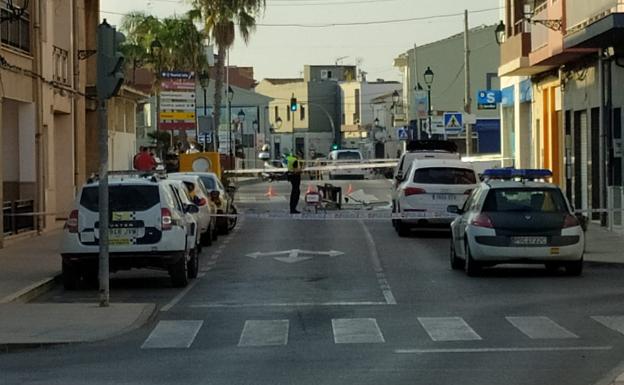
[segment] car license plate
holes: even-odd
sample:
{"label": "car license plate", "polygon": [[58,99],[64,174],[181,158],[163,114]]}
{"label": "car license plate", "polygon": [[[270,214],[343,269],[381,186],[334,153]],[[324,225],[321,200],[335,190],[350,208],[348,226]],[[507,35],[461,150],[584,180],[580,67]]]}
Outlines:
{"label": "car license plate", "polygon": [[511,242],[513,246],[543,246],[547,245],[547,237],[531,236],[527,236],[523,237],[512,237]]}
{"label": "car license plate", "polygon": [[456,195],[452,194],[433,194],[433,200],[448,201],[455,201],[456,199]]}
{"label": "car license plate", "polygon": [[112,228],[110,229],[109,230],[109,238],[112,239],[123,239],[136,238],[138,235],[138,229],[130,228]]}

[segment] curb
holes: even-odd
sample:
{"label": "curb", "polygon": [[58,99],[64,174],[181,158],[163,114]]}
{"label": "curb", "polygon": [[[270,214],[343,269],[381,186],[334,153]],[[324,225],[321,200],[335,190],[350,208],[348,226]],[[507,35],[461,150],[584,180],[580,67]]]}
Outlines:
{"label": "curb", "polygon": [[46,348],[58,346],[73,345],[99,342],[118,337],[137,329],[154,320],[158,313],[158,307],[153,303],[148,303],[143,309],[135,321],[134,321],[128,326],[107,336],[101,338],[89,340],[66,342],[33,343],[10,343],[0,344],[0,353],[10,353],[27,350],[42,348]]}
{"label": "curb", "polygon": [[30,285],[20,290],[1,299],[0,300],[0,304],[13,303],[26,303],[47,292],[51,290],[56,282],[61,278],[61,274],[51,277],[46,278],[40,281]]}

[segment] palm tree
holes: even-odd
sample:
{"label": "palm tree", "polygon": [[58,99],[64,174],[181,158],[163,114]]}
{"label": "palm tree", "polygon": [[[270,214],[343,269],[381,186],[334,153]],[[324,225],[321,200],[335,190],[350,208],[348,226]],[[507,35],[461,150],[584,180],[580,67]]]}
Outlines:
{"label": "palm tree", "polygon": [[256,18],[265,8],[266,0],[190,0],[194,9],[190,14],[195,17],[200,16],[205,26],[205,30],[216,44],[218,49],[215,72],[214,116],[215,128],[220,127],[221,105],[223,94],[223,82],[226,52],[234,43],[236,36],[236,24],[240,35],[245,43],[249,42],[250,37],[256,26]]}

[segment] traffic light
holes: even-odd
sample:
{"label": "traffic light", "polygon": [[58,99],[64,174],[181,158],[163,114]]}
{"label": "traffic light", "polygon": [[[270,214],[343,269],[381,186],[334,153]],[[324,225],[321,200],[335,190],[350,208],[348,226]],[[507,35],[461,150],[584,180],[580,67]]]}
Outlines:
{"label": "traffic light", "polygon": [[292,112],[296,112],[297,110],[297,100],[294,96],[294,93],[290,100],[290,109]]}
{"label": "traffic light", "polygon": [[334,149],[335,150],[339,150],[340,148],[339,144],[334,143],[334,145],[333,143],[331,148],[333,152]]}
{"label": "traffic light", "polygon": [[121,45],[125,40],[125,36],[107,23],[106,19],[98,26],[97,33],[97,92],[99,100],[104,100],[109,99],[116,95],[124,82],[124,67],[123,69],[124,56],[120,51]]}

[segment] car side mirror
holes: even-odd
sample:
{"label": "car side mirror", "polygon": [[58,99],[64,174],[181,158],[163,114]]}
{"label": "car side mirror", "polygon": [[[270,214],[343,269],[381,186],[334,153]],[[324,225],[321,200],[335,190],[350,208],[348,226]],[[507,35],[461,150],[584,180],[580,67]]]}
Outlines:
{"label": "car side mirror", "polygon": [[456,205],[449,205],[447,208],[447,212],[454,214],[460,215],[464,212]]}
{"label": "car side mirror", "polygon": [[188,204],[185,209],[186,212],[190,214],[194,214],[199,213],[199,208],[197,205],[193,204]]}

